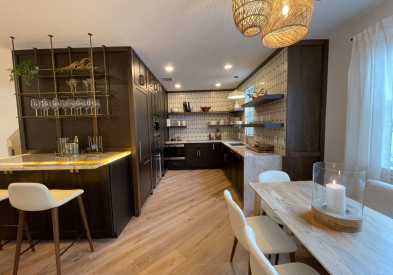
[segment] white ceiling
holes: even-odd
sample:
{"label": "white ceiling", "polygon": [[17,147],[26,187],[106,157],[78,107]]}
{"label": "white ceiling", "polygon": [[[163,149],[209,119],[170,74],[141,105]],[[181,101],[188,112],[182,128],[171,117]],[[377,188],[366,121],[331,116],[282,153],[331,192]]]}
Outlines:
{"label": "white ceiling", "polygon": [[[1,28],[0,47],[3,51],[11,49],[10,35],[16,37],[16,49],[33,48],[49,48],[48,34],[54,35],[54,47],[88,47],[88,32],[93,33],[93,46],[132,46],[146,64],[158,78],[172,77],[175,82],[162,82],[167,90],[175,90],[174,84],[181,84],[181,90],[189,90],[216,89],[215,84],[218,82],[222,84],[221,89],[233,88],[235,84],[234,75],[239,75],[239,83],[247,76],[275,50],[262,45],[260,36],[249,38],[244,37],[235,27],[232,16],[230,0],[98,0],[0,0],[0,24]],[[382,1],[382,0],[324,0],[315,2],[315,9],[308,39],[328,38],[330,33],[340,25]],[[7,51],[6,59],[2,56],[1,62],[12,64]],[[169,65],[174,67],[173,72],[167,72],[164,68]],[[232,64],[233,68],[229,70],[224,69],[224,64]],[[9,79],[6,71],[0,80]]]}

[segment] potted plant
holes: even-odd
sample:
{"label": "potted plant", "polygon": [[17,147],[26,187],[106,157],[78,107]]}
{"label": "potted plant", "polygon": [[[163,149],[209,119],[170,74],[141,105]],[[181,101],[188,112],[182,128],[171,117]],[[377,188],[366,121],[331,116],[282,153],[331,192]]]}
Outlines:
{"label": "potted plant", "polygon": [[30,85],[30,80],[34,78],[34,75],[39,68],[38,64],[35,61],[31,60],[26,60],[17,65],[15,69],[8,69],[10,72],[10,82],[15,81],[16,77],[22,76],[23,79],[27,85]]}

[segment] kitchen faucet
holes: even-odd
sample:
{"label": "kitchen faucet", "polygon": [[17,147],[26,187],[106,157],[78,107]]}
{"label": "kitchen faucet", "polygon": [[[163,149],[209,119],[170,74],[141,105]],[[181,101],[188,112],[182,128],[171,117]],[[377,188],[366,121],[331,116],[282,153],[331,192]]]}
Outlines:
{"label": "kitchen faucet", "polygon": [[[242,134],[239,132],[239,140],[240,138],[241,134],[243,137],[244,135],[246,139],[246,144],[248,144],[248,127],[243,128],[245,129],[245,134]],[[240,128],[239,129],[240,131]]]}

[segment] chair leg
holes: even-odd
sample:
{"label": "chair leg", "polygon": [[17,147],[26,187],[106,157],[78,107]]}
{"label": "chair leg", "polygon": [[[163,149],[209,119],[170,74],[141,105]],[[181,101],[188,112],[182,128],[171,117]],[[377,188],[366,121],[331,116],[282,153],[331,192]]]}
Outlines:
{"label": "chair leg", "polygon": [[271,254],[268,254],[268,259],[271,260]]}
{"label": "chair leg", "polygon": [[275,265],[278,265],[279,258],[279,254],[276,254],[275,261]]}
{"label": "chair leg", "polygon": [[14,264],[13,275],[17,275],[18,271],[19,262],[20,258],[21,248],[22,244],[24,227],[25,221],[25,211],[21,211],[23,210],[19,211],[19,218],[17,236],[17,242],[16,247]]}
{"label": "chair leg", "polygon": [[34,248],[33,243],[28,227],[26,221],[25,221],[24,225],[24,229],[26,237],[28,240],[31,247],[32,252],[35,252],[35,246]]}
{"label": "chair leg", "polygon": [[262,211],[262,216],[266,216],[267,215],[265,211],[263,209]]}
{"label": "chair leg", "polygon": [[94,248],[93,245],[89,228],[88,223],[86,216],[84,207],[83,202],[81,195],[77,197],[77,199],[79,206],[80,211],[82,218],[88,241],[90,246],[91,252],[94,252]]}
{"label": "chair leg", "polygon": [[52,217],[53,231],[55,250],[56,263],[57,271],[57,275],[61,275],[61,271],[60,252],[60,248],[59,229],[59,223],[58,208],[52,208],[51,211]]}
{"label": "chair leg", "polygon": [[292,263],[295,262],[295,252],[293,252],[288,255],[290,255],[290,259]]}
{"label": "chair leg", "polygon": [[279,224],[279,226],[282,230],[283,229],[283,225],[281,224]]}
{"label": "chair leg", "polygon": [[235,252],[238,240],[237,240],[236,236],[235,236],[233,244],[232,252],[231,253],[230,262],[232,262]]}
{"label": "chair leg", "polygon": [[252,275],[250,263],[251,253],[249,259],[248,271],[248,275]]}

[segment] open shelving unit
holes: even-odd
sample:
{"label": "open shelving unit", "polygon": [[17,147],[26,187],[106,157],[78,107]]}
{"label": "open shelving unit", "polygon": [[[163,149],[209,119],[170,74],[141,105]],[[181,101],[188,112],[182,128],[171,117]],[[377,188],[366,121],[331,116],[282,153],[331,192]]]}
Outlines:
{"label": "open shelving unit", "polygon": [[255,99],[251,101],[241,105],[242,108],[247,108],[260,106],[271,102],[274,101],[279,100],[284,98],[284,95],[282,94],[269,94],[262,96]]}
{"label": "open shelving unit", "polygon": [[237,127],[251,127],[268,128],[282,128],[284,127],[284,123],[264,123],[260,124],[254,123],[256,124],[236,124],[232,126]]}
{"label": "open shelving unit", "polygon": [[167,126],[167,128],[187,128],[187,126]]}
{"label": "open shelving unit", "polygon": [[231,112],[227,111],[216,111],[214,112],[175,112],[167,113],[167,115],[201,115],[218,114],[227,114]]}

